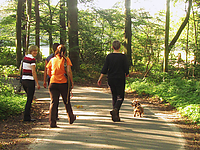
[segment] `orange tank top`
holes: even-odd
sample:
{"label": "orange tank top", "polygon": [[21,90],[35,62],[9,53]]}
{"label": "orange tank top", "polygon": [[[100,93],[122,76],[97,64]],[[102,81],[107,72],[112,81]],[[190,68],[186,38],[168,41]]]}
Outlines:
{"label": "orange tank top", "polygon": [[[56,56],[52,58],[49,62],[46,67],[47,67],[48,71],[48,75],[50,76],[50,83],[66,83],[67,81],[66,77],[64,75],[66,72],[64,66],[65,59],[62,57],[61,59],[57,54]],[[67,65],[73,66],[72,65],[71,60],[67,57]]]}

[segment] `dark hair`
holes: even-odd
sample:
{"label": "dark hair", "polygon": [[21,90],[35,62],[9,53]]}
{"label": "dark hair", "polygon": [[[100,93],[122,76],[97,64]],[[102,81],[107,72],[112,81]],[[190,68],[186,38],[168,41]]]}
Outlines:
{"label": "dark hair", "polygon": [[53,50],[54,54],[57,49],[57,47],[61,44],[57,43],[54,43],[53,46]]}
{"label": "dark hair", "polygon": [[115,40],[112,45],[115,50],[121,49],[120,48],[121,46],[119,41],[117,40]]}
{"label": "dark hair", "polygon": [[56,52],[55,50],[55,55],[59,54],[60,58],[64,57],[64,55],[66,51],[66,49],[64,45],[62,44],[60,44],[57,48]]}

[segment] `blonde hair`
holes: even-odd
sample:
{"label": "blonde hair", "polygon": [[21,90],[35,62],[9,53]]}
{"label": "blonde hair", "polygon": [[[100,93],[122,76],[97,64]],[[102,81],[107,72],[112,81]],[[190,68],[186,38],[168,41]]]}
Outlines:
{"label": "blonde hair", "polygon": [[30,45],[32,46],[29,46],[28,51],[29,55],[32,51],[37,51],[38,50],[38,46],[34,45]]}

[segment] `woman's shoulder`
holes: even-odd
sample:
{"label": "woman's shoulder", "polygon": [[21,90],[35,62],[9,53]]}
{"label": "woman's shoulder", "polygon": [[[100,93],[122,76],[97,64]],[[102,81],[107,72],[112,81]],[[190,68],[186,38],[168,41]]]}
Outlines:
{"label": "woman's shoulder", "polygon": [[24,61],[35,61],[36,59],[30,54],[29,54],[24,57]]}

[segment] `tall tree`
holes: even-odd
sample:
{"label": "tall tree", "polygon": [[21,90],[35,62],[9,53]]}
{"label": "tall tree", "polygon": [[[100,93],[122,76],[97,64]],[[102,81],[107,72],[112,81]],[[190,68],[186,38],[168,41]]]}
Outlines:
{"label": "tall tree", "polygon": [[22,13],[22,40],[23,54],[23,58],[25,56],[26,50],[26,18],[25,13],[26,5],[25,4],[26,0],[23,0]]}
{"label": "tall tree", "polygon": [[169,26],[170,10],[170,0],[167,0],[167,4],[166,17],[166,25],[165,40],[165,49],[164,64],[163,70],[164,72],[168,72],[168,60],[169,54],[171,50],[177,41],[181,33],[187,24],[189,19],[191,7],[192,5],[192,0],[189,0],[188,3],[189,3],[186,17],[185,18],[178,30],[176,34],[168,46],[169,36]]}
{"label": "tall tree", "polygon": [[49,30],[47,30],[49,34],[49,54],[51,54],[51,50],[53,49],[53,44],[52,31],[52,27],[53,15],[51,9],[50,0],[48,0],[48,5],[47,3],[49,10],[49,16],[50,14],[49,18],[49,22],[50,26]]}
{"label": "tall tree", "polygon": [[181,33],[187,24],[190,16],[190,13],[192,5],[192,0],[189,0],[188,3],[189,3],[187,13],[185,18],[178,30],[176,34],[172,40],[169,45],[169,53],[170,51],[171,50],[178,39]]}
{"label": "tall tree", "polygon": [[28,50],[29,45],[30,31],[31,16],[31,10],[32,4],[32,0],[27,0],[26,2],[27,16],[27,26],[26,41],[26,50]]}
{"label": "tall tree", "polygon": [[36,44],[38,47],[38,51],[39,51],[37,55],[37,60],[41,60],[40,51],[40,23],[39,8],[39,4],[38,0],[35,0],[35,20],[36,18],[35,32],[36,36],[35,34],[35,40]]}
{"label": "tall tree", "polygon": [[65,15],[66,9],[65,4],[65,0],[61,0],[60,3],[60,44],[66,45],[66,28]]}
{"label": "tall tree", "polygon": [[170,0],[167,0],[166,11],[166,16],[165,31],[165,48],[164,55],[163,68],[163,72],[168,72],[168,64],[169,50],[169,44],[168,46],[169,40],[169,27],[170,23],[169,25],[170,19]]}
{"label": "tall tree", "polygon": [[130,7],[131,3],[130,0],[125,0],[125,43],[124,43],[126,51],[127,57],[128,57],[129,65],[130,67],[132,64],[131,49],[131,36],[132,36],[131,32],[132,34],[131,29],[131,18]]}
{"label": "tall tree", "polygon": [[69,56],[71,60],[73,65],[72,69],[76,71],[77,72],[79,71],[80,67],[79,53],[80,51],[78,43],[78,15],[77,0],[69,0],[67,1],[68,9],[68,30],[69,46]]}
{"label": "tall tree", "polygon": [[[195,50],[194,51],[196,57],[198,54],[198,34],[197,30],[198,28],[198,24],[200,21],[197,19],[195,19],[195,13],[193,7],[192,8],[193,16],[193,20],[194,26],[193,24],[194,28],[194,34],[195,46]],[[196,59],[194,63],[196,66]],[[200,60],[198,57],[196,58],[199,60]],[[200,6],[200,1],[199,4]],[[196,16],[198,16],[197,14]]]}
{"label": "tall tree", "polygon": [[16,60],[17,62],[16,63],[18,68],[20,65],[20,63],[22,59],[21,44],[21,26],[22,12],[23,0],[18,0],[17,12],[16,21],[16,41],[17,39],[16,44]]}

